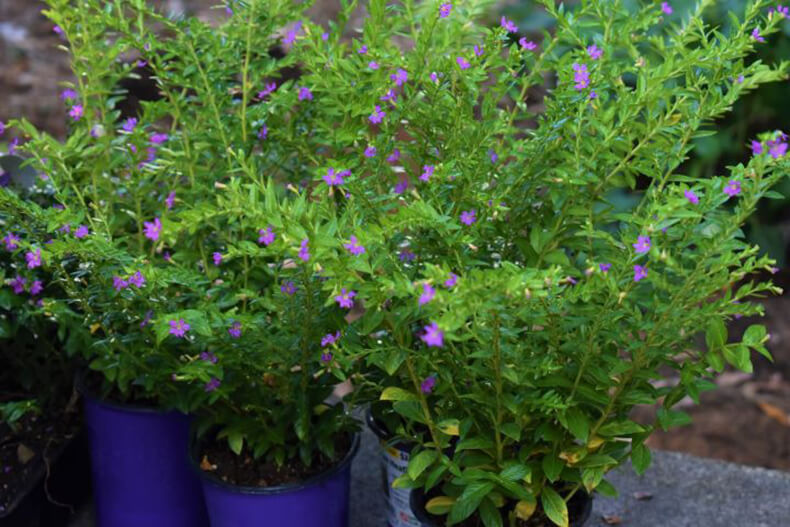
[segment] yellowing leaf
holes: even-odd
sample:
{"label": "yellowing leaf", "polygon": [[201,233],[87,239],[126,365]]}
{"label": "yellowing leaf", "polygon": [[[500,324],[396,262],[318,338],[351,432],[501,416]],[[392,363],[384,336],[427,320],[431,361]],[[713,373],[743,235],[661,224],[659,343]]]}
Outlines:
{"label": "yellowing leaf", "polygon": [[441,515],[448,514],[455,502],[455,498],[447,496],[439,496],[433,498],[426,503],[425,508],[428,513],[435,515]]}
{"label": "yellowing leaf", "polygon": [[447,435],[456,436],[460,436],[459,425],[460,423],[458,419],[448,419],[438,423],[437,425],[440,431]]}
{"label": "yellowing leaf", "polygon": [[578,462],[580,458],[580,454],[577,452],[564,451],[559,454],[559,458],[565,460],[567,463],[572,465]]}
{"label": "yellowing leaf", "polygon": [[418,400],[417,396],[410,392],[401,388],[397,387],[388,387],[381,392],[380,400],[391,401],[416,401]]}
{"label": "yellowing leaf", "polygon": [[521,500],[516,504],[515,511],[518,518],[522,520],[526,520],[530,518],[534,512],[537,506],[537,501],[534,499],[530,500]]}
{"label": "yellowing leaf", "polygon": [[604,443],[604,439],[596,435],[590,438],[587,445],[589,450],[594,450],[598,448]]}
{"label": "yellowing leaf", "polygon": [[93,334],[101,328],[101,324],[97,323],[95,323],[90,326],[90,333]]}

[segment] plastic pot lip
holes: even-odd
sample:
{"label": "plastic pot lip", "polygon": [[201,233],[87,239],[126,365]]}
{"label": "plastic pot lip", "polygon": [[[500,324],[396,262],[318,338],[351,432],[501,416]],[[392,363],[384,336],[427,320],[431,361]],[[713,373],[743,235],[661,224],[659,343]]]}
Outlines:
{"label": "plastic pot lip", "polygon": [[409,452],[413,444],[401,440],[391,443],[392,439],[392,435],[376,420],[372,413],[372,409],[370,406],[366,409],[365,416],[365,420],[367,425],[370,429],[381,441],[391,445],[395,448],[404,452]]}
{"label": "plastic pot lip", "polygon": [[85,384],[86,371],[81,371],[76,374],[75,379],[75,386],[78,393],[88,401],[95,405],[108,409],[123,413],[142,414],[166,416],[175,414],[188,417],[188,415],[177,410],[160,408],[152,406],[147,406],[136,404],[132,404],[120,403],[101,398],[90,390]]}
{"label": "plastic pot lip", "polygon": [[189,462],[192,469],[196,471],[201,481],[231,493],[248,495],[269,496],[293,493],[318,485],[330,479],[350,466],[360,447],[360,433],[354,433],[351,446],[343,459],[327,470],[299,483],[269,487],[240,486],[227,483],[201,469],[196,458],[197,454],[198,442],[194,440],[190,449]]}

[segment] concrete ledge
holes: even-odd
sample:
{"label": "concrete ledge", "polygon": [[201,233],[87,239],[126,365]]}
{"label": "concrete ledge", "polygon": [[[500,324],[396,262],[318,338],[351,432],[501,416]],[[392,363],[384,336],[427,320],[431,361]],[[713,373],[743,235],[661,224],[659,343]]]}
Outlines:
{"label": "concrete ledge", "polygon": [[[774,527],[790,525],[790,473],[776,471],[693,457],[685,454],[658,451],[653,453],[653,465],[643,477],[637,477],[629,466],[610,474],[608,478],[619,490],[620,496],[615,499],[596,497],[594,511],[586,527],[601,527],[614,524],[629,527]],[[360,451],[352,467],[351,512],[350,527],[385,527],[385,504],[382,492],[383,479],[377,439],[371,432],[365,430]],[[84,510],[72,527],[93,527],[93,521],[89,510]],[[635,497],[635,493],[641,493],[642,500]],[[292,526],[297,527],[320,527],[316,526]]]}

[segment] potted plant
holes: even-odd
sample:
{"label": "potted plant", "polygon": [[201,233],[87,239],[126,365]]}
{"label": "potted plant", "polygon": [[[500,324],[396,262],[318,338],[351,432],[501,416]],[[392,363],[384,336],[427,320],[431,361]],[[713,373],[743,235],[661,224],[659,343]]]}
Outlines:
{"label": "potted plant", "polygon": [[[545,9],[556,21],[556,32],[538,43],[519,37],[515,23],[503,17],[498,29],[487,31],[469,24],[467,3],[431,3],[384,8],[372,2],[354,67],[336,56],[311,86],[316,93],[346,92],[348,101],[322,97],[323,110],[347,117],[334,124],[337,138],[356,138],[369,161],[341,186],[349,202],[375,203],[376,210],[365,209],[365,246],[374,257],[376,273],[357,282],[353,289],[365,308],[359,341],[351,343],[372,367],[358,387],[375,389],[400,417],[390,429],[394,439],[414,443],[408,468],[395,486],[419,487],[417,519],[439,525],[581,525],[592,493],[614,494],[604,474],[629,459],[640,474],[651,461],[645,441],[654,428],[683,424],[688,416],[672,408],[679,400],[711,387],[707,377],[729,364],[749,372],[751,351],[767,355],[765,328],[753,325],[740,341],[729,342],[725,322],[736,315],[762,312],[753,299],[779,290],[770,283],[752,280],[754,273],[772,267],[772,262],[743,240],[740,228],[762,197],[777,197],[770,188],[787,175],[786,136],[774,131],[754,139],[755,158],[711,179],[681,173],[694,137],[710,133],[705,126],[756,85],[786,78],[786,64],[771,66],[745,60],[779,25],[785,13],[759,1],[747,3],[730,30],[714,37],[701,22],[702,5],[676,26],[666,22],[671,5],[617,6],[592,1],[567,12],[546,1]],[[628,418],[634,405],[661,403],[656,423],[638,424]],[[658,389],[653,382],[677,375],[677,384]],[[387,40],[393,33],[409,40],[402,48]],[[372,124],[363,128],[359,113]]]}

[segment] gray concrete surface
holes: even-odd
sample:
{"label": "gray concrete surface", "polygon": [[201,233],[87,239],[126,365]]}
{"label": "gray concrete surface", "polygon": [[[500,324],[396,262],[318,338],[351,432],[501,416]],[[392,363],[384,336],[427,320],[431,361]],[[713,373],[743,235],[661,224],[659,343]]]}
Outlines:
{"label": "gray concrete surface", "polygon": [[[652,466],[643,477],[639,477],[628,467],[610,474],[608,478],[619,490],[620,496],[614,499],[596,497],[593,515],[585,527],[599,527],[613,524],[631,527],[790,527],[790,473],[749,467],[670,452],[654,452]],[[377,439],[366,429],[360,451],[352,467],[351,514],[350,527],[384,527],[384,503],[381,492],[382,478]],[[75,522],[72,527],[94,527],[87,509]],[[636,499],[635,493],[642,493],[642,499]],[[650,499],[644,499],[645,494],[651,495]]]}

